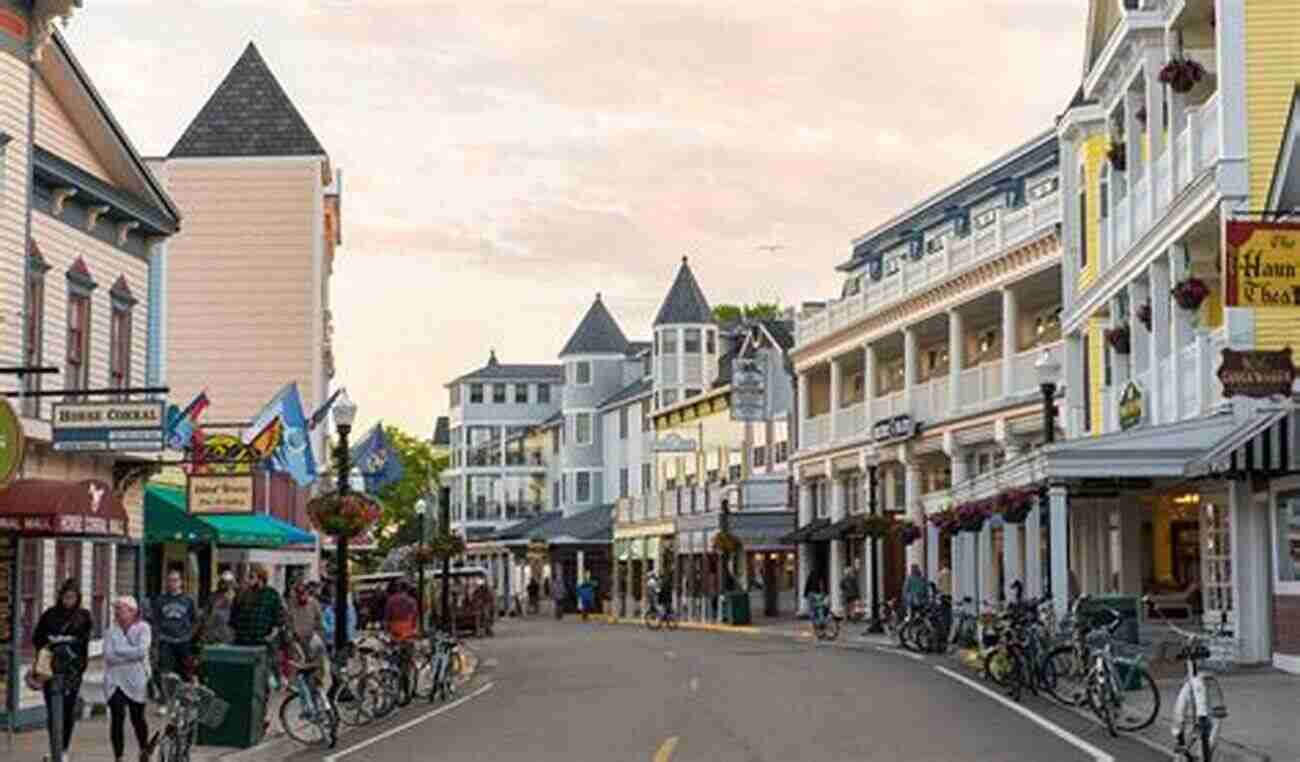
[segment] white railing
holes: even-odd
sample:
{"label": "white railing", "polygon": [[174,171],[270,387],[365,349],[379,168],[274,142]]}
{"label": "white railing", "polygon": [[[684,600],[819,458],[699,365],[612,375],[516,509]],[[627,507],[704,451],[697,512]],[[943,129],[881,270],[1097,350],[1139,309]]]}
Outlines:
{"label": "white railing", "polygon": [[871,401],[871,421],[878,421],[906,412],[903,408],[903,396],[901,392],[896,392],[885,396],[876,398]]}
{"label": "white railing", "polygon": [[840,410],[836,413],[836,440],[843,440],[861,436],[865,428],[865,417],[866,405],[862,402],[858,402]]}
{"label": "white railing", "polygon": [[830,438],[830,417],[828,413],[805,420],[803,426],[803,447],[810,448],[822,446],[828,443]]}
{"label": "white railing", "polygon": [[1197,112],[1195,122],[1200,132],[1200,155],[1197,166],[1201,169],[1207,167],[1219,158],[1219,139],[1218,126],[1219,94],[1215,93]]}
{"label": "white railing", "polygon": [[1178,418],[1182,420],[1197,417],[1200,413],[1200,379],[1197,375],[1199,348],[1197,342],[1192,343],[1182,348],[1180,354],[1183,382],[1181,388],[1181,399],[1178,406],[1179,412]]}
{"label": "white railing", "polygon": [[1135,230],[1145,232],[1151,224],[1151,213],[1149,205],[1149,188],[1148,179],[1144,172],[1134,184],[1134,192],[1133,197],[1135,205]]}
{"label": "white railing", "polygon": [[1127,250],[1132,237],[1132,229],[1129,208],[1132,201],[1132,196],[1127,196],[1118,202],[1113,213],[1115,236],[1112,254],[1108,259],[1112,261],[1121,253]]}
{"label": "white railing", "polygon": [[1004,252],[1008,248],[1052,229],[1060,219],[1060,205],[1058,195],[1054,193],[1018,209],[1000,212],[997,222],[964,238],[948,238],[944,252],[926,254],[918,261],[903,261],[898,272],[876,281],[865,278],[863,287],[859,293],[829,302],[826,307],[799,319],[796,328],[796,343],[802,345],[854,324],[894,302],[915,295],[947,278]]}
{"label": "white railing", "polygon": [[1154,165],[1154,177],[1158,212],[1166,210],[1170,201],[1169,195],[1172,154],[1167,145],[1160,145],[1161,153]]}
{"label": "white railing", "polygon": [[976,406],[996,399],[1002,396],[1002,360],[997,360],[961,371],[958,382],[960,384],[959,401],[963,407]]}
{"label": "white railing", "polygon": [[1013,387],[1010,394],[1017,395],[1032,392],[1039,388],[1037,371],[1035,366],[1044,351],[1048,351],[1057,363],[1063,363],[1062,346],[1061,341],[1041,346],[1019,353],[1013,358],[1012,381]]}
{"label": "white railing", "polygon": [[[1158,382],[1162,385],[1161,409],[1161,421],[1168,422],[1175,420],[1175,413],[1178,401],[1173,398],[1172,389],[1173,372],[1175,365],[1173,355],[1167,355],[1159,360]],[[1192,379],[1189,373],[1188,380]]]}

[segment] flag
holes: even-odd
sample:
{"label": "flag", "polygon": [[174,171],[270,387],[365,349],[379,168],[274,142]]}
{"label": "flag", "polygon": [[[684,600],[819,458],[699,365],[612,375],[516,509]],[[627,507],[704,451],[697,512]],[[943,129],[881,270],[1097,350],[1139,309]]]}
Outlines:
{"label": "flag", "polygon": [[182,410],[175,405],[169,405],[167,413],[167,444],[173,449],[180,450],[191,449],[197,428],[198,419],[210,404],[206,391],[202,391]]}
{"label": "flag", "polygon": [[389,443],[381,422],[374,425],[360,443],[351,450],[350,456],[354,467],[360,470],[365,483],[365,491],[372,496],[385,487],[401,480],[404,475],[404,469],[399,455]]}
{"label": "flag", "polygon": [[312,431],[324,421],[337,398],[342,392],[344,388],[338,388],[311,416],[308,423],[308,431]]}
{"label": "flag", "polygon": [[266,460],[266,464],[270,470],[288,473],[300,487],[309,485],[317,478],[318,470],[308,434],[307,423],[296,383],[292,382],[283,387],[264,408],[242,435],[242,442]]}

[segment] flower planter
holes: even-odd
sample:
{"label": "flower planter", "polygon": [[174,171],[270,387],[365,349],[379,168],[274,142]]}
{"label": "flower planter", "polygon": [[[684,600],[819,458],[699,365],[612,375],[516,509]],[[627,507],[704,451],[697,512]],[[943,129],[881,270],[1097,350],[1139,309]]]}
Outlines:
{"label": "flower planter", "polygon": [[1137,308],[1137,319],[1150,331],[1152,320],[1152,309],[1151,304],[1148,302]]}
{"label": "flower planter", "polygon": [[712,548],[715,553],[730,555],[739,552],[742,546],[741,542],[737,536],[729,532],[720,532],[713,537]]}
{"label": "flower planter", "polygon": [[1009,524],[1021,524],[1026,520],[1028,515],[1035,505],[1035,495],[1031,490],[1011,489],[999,495],[999,511],[1004,521]]}
{"label": "flower planter", "polygon": [[1126,170],[1126,145],[1122,142],[1112,142],[1107,151],[1107,157],[1113,169],[1116,171],[1122,172]]}
{"label": "flower planter", "polygon": [[1172,297],[1179,307],[1188,311],[1197,311],[1210,293],[1208,286],[1201,280],[1195,277],[1188,277],[1176,285],[1171,291]]}
{"label": "flower planter", "polygon": [[307,510],[312,522],[322,533],[334,537],[352,537],[356,536],[378,521],[381,515],[381,506],[375,501],[364,494],[352,493],[341,496],[335,491],[317,496],[308,501]]}
{"label": "flower planter", "polygon": [[889,517],[881,515],[866,515],[859,518],[859,530],[869,539],[882,539],[888,535],[893,525],[893,521]]}
{"label": "flower planter", "polygon": [[960,505],[956,511],[956,523],[959,531],[972,532],[977,532],[981,531],[986,521],[992,514],[992,502],[988,500],[980,500]]}
{"label": "flower planter", "polygon": [[1127,355],[1131,352],[1130,329],[1125,323],[1120,325],[1106,330],[1104,335],[1107,342],[1116,353],[1123,355]]}
{"label": "flower planter", "polygon": [[1180,57],[1174,57],[1163,66],[1159,74],[1159,80],[1170,87],[1174,92],[1182,94],[1189,92],[1204,78],[1206,71],[1203,66],[1193,59]]}
{"label": "flower planter", "polygon": [[896,535],[900,543],[905,547],[909,546],[920,538],[922,534],[922,530],[914,522],[909,521],[899,524]]}

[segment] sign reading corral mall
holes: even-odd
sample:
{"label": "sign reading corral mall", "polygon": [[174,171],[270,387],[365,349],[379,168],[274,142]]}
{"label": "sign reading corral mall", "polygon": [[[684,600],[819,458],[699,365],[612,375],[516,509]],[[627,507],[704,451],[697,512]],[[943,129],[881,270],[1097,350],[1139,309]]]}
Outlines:
{"label": "sign reading corral mall", "polygon": [[1226,224],[1227,255],[1226,260],[1225,305],[1231,307],[1300,307],[1300,223],[1260,222],[1232,220]]}
{"label": "sign reading corral mall", "polygon": [[191,475],[187,478],[188,487],[188,509],[191,514],[218,514],[253,513],[254,491],[253,476],[251,474]]}
{"label": "sign reading corral mall", "polygon": [[156,451],[163,448],[164,401],[111,401],[107,402],[87,402],[55,403],[52,407],[53,446],[55,450],[106,451]]}

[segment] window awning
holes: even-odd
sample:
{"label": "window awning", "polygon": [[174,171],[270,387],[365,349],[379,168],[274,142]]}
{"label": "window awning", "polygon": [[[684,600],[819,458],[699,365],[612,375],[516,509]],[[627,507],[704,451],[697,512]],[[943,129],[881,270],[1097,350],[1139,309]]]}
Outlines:
{"label": "window awning", "polygon": [[831,525],[830,520],[825,518],[818,518],[779,539],[784,544],[791,544],[812,541],[816,535]]}
{"label": "window awning", "polygon": [[185,491],[178,487],[150,484],[145,487],[145,541],[149,544],[173,542],[182,543],[206,543],[217,540],[216,530],[198,518],[188,514]]}
{"label": "window awning", "polygon": [[1275,408],[1262,408],[1233,434],[1189,465],[1189,475],[1203,475],[1211,473],[1239,475],[1276,475],[1294,473],[1300,470],[1300,458],[1296,455],[1300,447],[1300,421],[1295,408],[1288,406]]}
{"label": "window awning", "polygon": [[129,523],[121,495],[115,493],[107,482],[99,480],[68,481],[45,479],[18,479],[0,492],[0,530],[15,530],[23,534],[49,536],[127,536]]}
{"label": "window awning", "polygon": [[242,515],[215,515],[198,517],[201,521],[212,527],[217,533],[217,543],[223,546],[279,548],[288,545],[310,545],[315,543],[315,536],[275,517],[264,514],[244,514]]}

